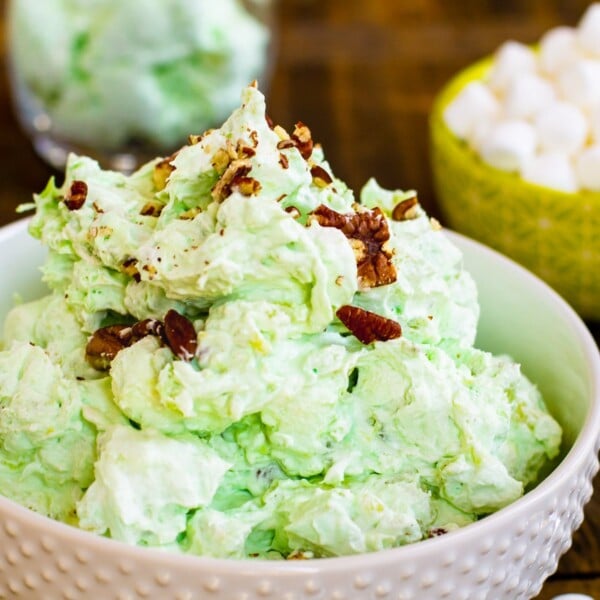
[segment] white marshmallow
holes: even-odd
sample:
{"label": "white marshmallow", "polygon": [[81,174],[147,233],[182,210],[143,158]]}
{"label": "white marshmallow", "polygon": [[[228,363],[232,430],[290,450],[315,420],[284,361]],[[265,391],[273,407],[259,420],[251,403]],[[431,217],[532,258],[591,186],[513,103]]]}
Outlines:
{"label": "white marshmallow", "polygon": [[575,171],[578,183],[580,188],[596,191],[600,191],[600,143],[587,148],[578,155],[575,164]]}
{"label": "white marshmallow", "polygon": [[465,86],[457,96],[446,108],[444,112],[444,120],[452,132],[458,137],[469,140],[479,123],[492,121],[501,112],[499,103],[489,88],[480,82],[474,81]]}
{"label": "white marshmallow", "polygon": [[588,134],[588,123],[584,114],[580,109],[569,103],[556,101],[541,111],[535,120],[535,126],[540,147],[543,151],[554,152],[562,152],[566,154],[573,154],[583,147]]}
{"label": "white marshmallow", "polygon": [[594,3],[589,6],[578,24],[577,33],[578,41],[582,48],[599,58],[600,58],[600,3]]}
{"label": "white marshmallow", "polygon": [[600,60],[584,59],[580,59],[572,64],[559,74],[558,81],[558,86],[564,98],[576,105],[586,109],[600,101]]}
{"label": "white marshmallow", "polygon": [[576,32],[573,28],[564,26],[552,29],[543,35],[539,44],[539,63],[542,71],[549,75],[554,75],[580,58],[581,54],[578,44]]}
{"label": "white marshmallow", "polygon": [[525,180],[546,187],[568,192],[575,192],[578,188],[577,182],[574,170],[567,155],[563,153],[552,152],[539,154],[533,157],[524,164],[521,173],[521,177]]}
{"label": "white marshmallow", "polygon": [[534,127],[525,121],[517,120],[505,120],[493,125],[486,138],[481,141],[480,153],[484,161],[494,167],[508,171],[517,171],[533,156],[536,146],[536,136]]}
{"label": "white marshmallow", "polygon": [[519,76],[524,73],[536,71],[537,67],[536,55],[532,49],[525,45],[514,41],[507,41],[497,51],[494,58],[493,64],[489,74],[489,84],[496,92],[502,92],[507,89],[510,83]]}
{"label": "white marshmallow", "polygon": [[512,81],[509,85],[504,102],[505,112],[509,117],[520,118],[528,118],[532,117],[555,100],[556,96],[553,86],[548,81],[541,77],[532,73],[523,73],[520,77]]}
{"label": "white marshmallow", "polygon": [[497,123],[499,121],[495,120],[493,121],[482,121],[477,124],[468,139],[470,147],[480,154],[483,146],[488,138],[490,133]]}

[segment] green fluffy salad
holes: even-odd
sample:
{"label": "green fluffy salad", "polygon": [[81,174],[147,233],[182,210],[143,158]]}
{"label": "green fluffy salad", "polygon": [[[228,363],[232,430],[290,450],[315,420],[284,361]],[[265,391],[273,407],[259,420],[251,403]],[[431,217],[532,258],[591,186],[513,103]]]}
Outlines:
{"label": "green fluffy salad", "polygon": [[333,173],[307,127],[299,122],[291,133],[267,119],[263,95],[252,85],[243,91],[241,104],[221,127],[194,137],[174,155],[147,163],[130,176],[103,170],[91,159],[71,155],[61,188],[52,179],[36,200],[29,232],[49,248],[41,274],[51,294],[13,308],[4,325],[0,355],[0,490],[3,495],[44,515],[126,543],[206,556],[278,559],[346,555],[396,547],[457,529],[501,508],[520,497],[559,450],[561,432],[537,390],[510,358],[495,356],[473,347],[479,312],[475,282],[463,268],[461,253],[421,207],[414,192],[386,191],[371,179],[357,198]]}

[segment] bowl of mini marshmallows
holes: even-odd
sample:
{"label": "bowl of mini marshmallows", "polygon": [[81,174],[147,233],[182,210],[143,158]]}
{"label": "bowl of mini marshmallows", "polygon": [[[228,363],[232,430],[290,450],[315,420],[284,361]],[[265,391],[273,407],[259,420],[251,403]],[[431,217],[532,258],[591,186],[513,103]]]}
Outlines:
{"label": "bowl of mini marshmallows", "polygon": [[491,56],[463,70],[442,90],[435,103],[431,117],[432,166],[438,201],[445,221],[449,226],[506,254],[536,273],[558,291],[585,319],[600,320],[600,217],[600,2],[589,6],[576,27],[561,26],[546,32],[534,47],[508,40]]}

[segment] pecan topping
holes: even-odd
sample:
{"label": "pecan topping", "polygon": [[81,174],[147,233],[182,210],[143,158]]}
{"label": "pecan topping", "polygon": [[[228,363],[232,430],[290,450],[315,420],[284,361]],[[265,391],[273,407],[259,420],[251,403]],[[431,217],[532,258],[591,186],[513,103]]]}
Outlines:
{"label": "pecan topping", "polygon": [[260,192],[262,187],[259,181],[253,178],[245,176],[245,177],[234,178],[234,180],[232,183],[232,189],[235,189],[245,196],[255,195]]}
{"label": "pecan topping", "polygon": [[289,167],[289,162],[288,158],[284,154],[280,152],[279,163],[283,169],[288,169]]}
{"label": "pecan topping", "polygon": [[202,211],[201,207],[197,206],[184,211],[178,215],[178,219],[185,220],[193,220],[196,216],[202,212]]}
{"label": "pecan topping", "polygon": [[400,324],[395,321],[385,318],[375,313],[350,305],[344,305],[337,310],[336,315],[340,320],[361,343],[366,344],[370,344],[375,341],[385,341],[397,338],[402,335],[402,330]]}
{"label": "pecan topping", "polygon": [[232,161],[212,190],[212,195],[215,200],[220,202],[230,195],[235,185],[239,184],[240,180],[248,175],[251,169],[251,165],[249,159],[238,159]]}
{"label": "pecan topping", "polygon": [[214,129],[210,128],[206,130],[201,134],[190,134],[188,137],[188,144],[191,145],[196,145],[202,141],[203,139],[214,131]]}
{"label": "pecan topping", "polygon": [[84,181],[78,180],[73,181],[67,194],[64,199],[64,202],[68,209],[72,211],[80,209],[84,204],[87,197],[88,187]]}
{"label": "pecan topping", "polygon": [[190,361],[194,356],[197,349],[197,335],[191,321],[171,308],[167,313],[164,320],[164,337],[167,344],[174,354],[183,360]]}
{"label": "pecan topping", "polygon": [[111,362],[115,357],[119,351],[127,347],[131,342],[131,327],[127,325],[111,325],[97,330],[91,337],[86,345],[85,354],[86,359],[91,366],[96,369],[101,371],[108,370]]}
{"label": "pecan topping", "polygon": [[265,119],[269,128],[272,130],[274,129],[275,124],[272,118],[267,114],[265,114]]}
{"label": "pecan topping", "polygon": [[164,204],[155,200],[153,200],[146,202],[139,213],[143,216],[159,217],[164,207]]}
{"label": "pecan topping", "polygon": [[277,145],[278,150],[288,149],[293,147],[297,148],[304,159],[308,160],[312,153],[314,145],[312,138],[310,129],[306,125],[301,122],[298,122],[295,127],[294,131],[290,137],[281,126],[276,126],[274,130],[280,139]]}
{"label": "pecan topping", "polygon": [[354,252],[357,263],[358,282],[361,289],[376,287],[394,282],[397,276],[395,268],[392,262],[392,253],[385,247],[390,235],[387,222],[383,213],[379,208],[348,214],[339,213],[321,204],[312,214],[309,220],[316,219],[321,226],[339,228],[349,240]]}
{"label": "pecan topping", "polygon": [[[273,129],[274,133],[278,136],[281,141],[287,140],[291,139],[288,133],[283,127],[279,125],[275,125]],[[293,143],[287,147],[293,147]]]}
{"label": "pecan topping", "polygon": [[136,322],[131,328],[131,344],[149,335],[153,335],[162,338],[164,337],[164,327],[162,322],[156,319],[149,318]]}
{"label": "pecan topping", "polygon": [[237,154],[239,158],[250,158],[256,155],[256,151],[254,148],[244,145],[240,142],[236,148]]}
{"label": "pecan topping", "polygon": [[181,359],[188,361],[192,359],[197,347],[196,333],[192,324],[187,318],[171,309],[165,317],[164,323],[155,319],[146,319],[139,321],[132,325],[112,325],[96,330],[87,343],[85,353],[86,359],[91,366],[100,371],[109,370],[111,362],[120,351],[130,346],[148,335],[156,336],[172,350],[175,355]]}
{"label": "pecan topping", "polygon": [[405,199],[397,204],[394,208],[392,212],[392,219],[396,221],[402,221],[409,220],[413,219],[417,217],[417,207],[419,203],[417,196],[413,196],[415,197]]}
{"label": "pecan topping", "polygon": [[313,183],[318,187],[322,188],[326,187],[331,184],[333,180],[330,174],[322,167],[318,165],[314,165],[310,170],[313,179]]}
{"label": "pecan topping", "polygon": [[313,142],[310,129],[302,122],[298,122],[295,126],[294,132],[292,133],[291,138],[295,143],[302,156],[306,161],[311,156],[313,148]]}
{"label": "pecan topping", "polygon": [[150,279],[151,279],[157,274],[157,270],[155,266],[150,264],[147,264],[143,265],[142,269],[149,274]]}
{"label": "pecan topping", "polygon": [[429,530],[428,535],[428,537],[438,537],[447,533],[448,533],[448,530],[444,528],[440,527],[436,528],[434,528]]}
{"label": "pecan topping", "polygon": [[231,157],[228,151],[224,149],[219,149],[215,154],[212,159],[211,164],[218,174],[221,175],[225,172],[231,161]]}
{"label": "pecan topping", "polygon": [[285,138],[287,139],[281,139],[277,144],[277,149],[282,150],[296,147],[296,143],[291,139],[289,138]]}
{"label": "pecan topping", "polygon": [[155,164],[153,172],[153,182],[157,191],[163,190],[166,186],[169,177],[176,168],[171,163],[176,156],[177,152],[161,160]]}
{"label": "pecan topping", "polygon": [[288,206],[284,209],[286,213],[290,214],[294,219],[298,218],[301,214],[298,208],[292,205]]}
{"label": "pecan topping", "polygon": [[133,258],[127,258],[122,264],[121,268],[122,272],[131,277],[138,283],[141,279],[140,274],[137,268],[137,263],[138,263],[137,259]]}

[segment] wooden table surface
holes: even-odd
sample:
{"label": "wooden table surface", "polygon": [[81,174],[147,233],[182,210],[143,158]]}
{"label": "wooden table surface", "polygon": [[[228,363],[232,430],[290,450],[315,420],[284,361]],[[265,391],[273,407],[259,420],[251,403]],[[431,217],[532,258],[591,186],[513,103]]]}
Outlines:
{"label": "wooden table surface", "polygon": [[[281,0],[278,12],[279,48],[275,73],[268,99],[272,118],[287,127],[300,119],[311,127],[315,139],[321,141],[335,173],[356,190],[373,175],[386,187],[419,189],[420,199],[431,214],[440,218],[431,182],[428,157],[427,117],[435,95],[452,74],[469,63],[493,51],[503,41],[510,38],[534,43],[545,30],[560,24],[574,25],[590,2],[577,0],[296,0]],[[29,201],[32,193],[41,190],[52,171],[38,159],[16,124],[11,110],[7,78],[1,63],[0,94],[0,226],[17,218],[13,210],[20,203]],[[580,592],[600,600],[600,489],[587,507],[585,523],[575,535],[572,549],[562,558],[557,573],[547,582],[538,598],[546,600],[561,592]],[[598,338],[599,326],[589,324]]]}

